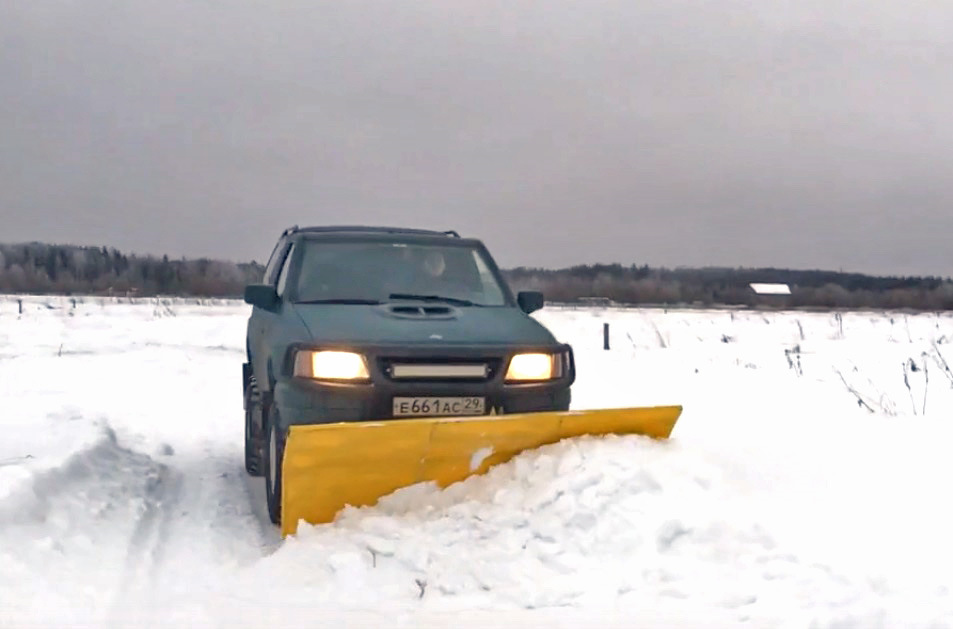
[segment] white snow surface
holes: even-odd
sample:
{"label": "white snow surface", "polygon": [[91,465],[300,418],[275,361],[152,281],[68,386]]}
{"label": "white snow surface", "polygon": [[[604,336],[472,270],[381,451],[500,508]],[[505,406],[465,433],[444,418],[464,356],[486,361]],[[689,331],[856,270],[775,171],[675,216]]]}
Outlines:
{"label": "white snow surface", "polygon": [[[948,314],[760,312],[756,311],[548,308],[535,315],[577,351],[573,409],[681,403],[685,411],[668,442],[636,437],[579,438],[544,447],[442,490],[423,484],[399,490],[373,507],[344,509],[333,524],[303,527],[283,542],[264,512],[263,482],[243,474],[240,376],[248,307],[239,302],[0,296],[0,627],[522,626],[715,627],[953,627],[953,511],[948,497],[953,461],[948,452],[953,427],[953,317]],[[602,350],[602,323],[610,323],[611,350]]]}

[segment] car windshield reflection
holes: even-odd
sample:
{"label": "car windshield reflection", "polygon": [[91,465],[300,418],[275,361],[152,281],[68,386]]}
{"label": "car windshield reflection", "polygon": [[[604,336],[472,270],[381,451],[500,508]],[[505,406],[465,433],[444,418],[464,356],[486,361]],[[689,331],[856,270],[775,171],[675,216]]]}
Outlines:
{"label": "car windshield reflection", "polygon": [[410,243],[336,242],[305,241],[299,244],[301,249],[294,294],[296,303],[371,304],[399,300],[441,301],[459,306],[505,306],[504,290],[492,272],[480,249],[473,247]]}

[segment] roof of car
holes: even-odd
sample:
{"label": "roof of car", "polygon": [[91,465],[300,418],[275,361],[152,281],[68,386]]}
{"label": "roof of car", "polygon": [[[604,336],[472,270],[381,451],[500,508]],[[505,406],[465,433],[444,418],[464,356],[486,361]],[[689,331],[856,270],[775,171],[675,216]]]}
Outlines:
{"label": "roof of car", "polygon": [[322,234],[345,233],[388,234],[422,235],[460,238],[459,234],[454,230],[442,231],[398,227],[350,225],[336,226],[312,226],[300,227],[296,225],[285,230],[284,236],[300,233],[311,233]]}

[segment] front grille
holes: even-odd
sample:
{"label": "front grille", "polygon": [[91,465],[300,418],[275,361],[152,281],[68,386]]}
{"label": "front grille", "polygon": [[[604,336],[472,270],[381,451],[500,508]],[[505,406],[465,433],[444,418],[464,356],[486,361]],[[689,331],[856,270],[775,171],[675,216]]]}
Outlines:
{"label": "front grille", "polygon": [[462,359],[449,357],[404,358],[400,357],[383,357],[378,359],[378,364],[382,373],[390,380],[397,382],[435,382],[439,381],[466,382],[486,382],[496,377],[502,363],[502,359],[496,358]]}

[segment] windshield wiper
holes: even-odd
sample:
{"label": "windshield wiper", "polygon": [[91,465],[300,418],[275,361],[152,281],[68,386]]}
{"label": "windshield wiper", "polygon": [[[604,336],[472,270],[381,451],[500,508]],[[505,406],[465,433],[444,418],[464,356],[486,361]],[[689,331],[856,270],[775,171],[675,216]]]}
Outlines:
{"label": "windshield wiper", "polygon": [[456,298],[437,295],[412,294],[408,293],[394,293],[389,295],[389,298],[393,300],[412,300],[436,302],[443,302],[455,305],[464,306],[481,306],[481,305],[468,300]]}
{"label": "windshield wiper", "polygon": [[372,299],[344,298],[320,299],[296,301],[295,304],[306,304],[304,305],[319,304],[346,305],[378,305],[382,303],[381,301]]}

